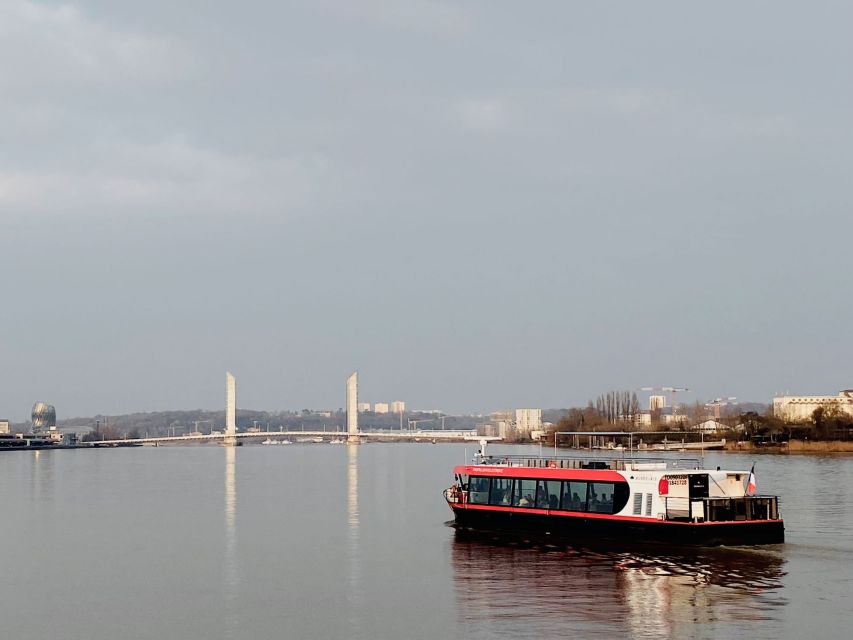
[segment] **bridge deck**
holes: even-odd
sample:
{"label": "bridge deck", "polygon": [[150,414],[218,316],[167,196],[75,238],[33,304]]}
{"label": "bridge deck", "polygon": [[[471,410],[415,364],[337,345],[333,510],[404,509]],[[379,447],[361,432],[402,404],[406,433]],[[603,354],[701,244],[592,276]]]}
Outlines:
{"label": "bridge deck", "polygon": [[[152,437],[129,439],[100,440],[92,442],[93,445],[119,445],[173,443],[196,441],[216,441],[231,438],[245,439],[252,438],[292,438],[313,437],[336,438],[344,438],[349,435],[344,431],[299,431],[286,431],[244,432],[233,435],[215,434]],[[359,431],[356,436],[361,439],[430,439],[450,441],[466,440],[479,441],[483,439],[492,440],[501,439],[493,436],[484,437],[468,431],[449,431]]]}

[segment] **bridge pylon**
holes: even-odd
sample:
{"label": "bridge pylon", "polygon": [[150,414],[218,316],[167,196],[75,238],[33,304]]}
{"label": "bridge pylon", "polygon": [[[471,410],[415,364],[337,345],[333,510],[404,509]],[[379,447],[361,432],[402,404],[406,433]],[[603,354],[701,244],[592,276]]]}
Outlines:
{"label": "bridge pylon", "polygon": [[230,372],[226,372],[226,411],[225,430],[224,437],[222,442],[223,446],[237,446],[236,429],[236,379]]}
{"label": "bridge pylon", "polygon": [[346,409],[347,431],[347,444],[356,444],[360,443],[358,424],[358,372],[354,372],[347,378],[346,385]]}

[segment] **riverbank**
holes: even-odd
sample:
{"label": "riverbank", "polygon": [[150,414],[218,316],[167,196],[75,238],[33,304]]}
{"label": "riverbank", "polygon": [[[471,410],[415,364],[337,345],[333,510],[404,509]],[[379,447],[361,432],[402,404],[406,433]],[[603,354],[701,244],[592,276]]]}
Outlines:
{"label": "riverbank", "polygon": [[758,445],[748,441],[737,442],[731,441],[726,443],[725,451],[780,453],[853,453],[853,441],[818,441],[793,439],[787,442],[776,444],[764,444]]}

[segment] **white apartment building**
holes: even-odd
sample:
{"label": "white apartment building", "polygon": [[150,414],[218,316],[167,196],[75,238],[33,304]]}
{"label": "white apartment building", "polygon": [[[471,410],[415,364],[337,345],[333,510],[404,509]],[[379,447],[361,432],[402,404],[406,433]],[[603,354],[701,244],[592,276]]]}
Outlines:
{"label": "white apartment building", "polygon": [[382,403],[378,402],[374,404],[374,412],[378,414],[385,414],[389,413],[389,403]]}
{"label": "white apartment building", "polygon": [[0,419],[0,433],[6,434],[10,433],[10,423],[9,421],[4,419]]}
{"label": "white apartment building", "polygon": [[390,408],[391,413],[405,413],[406,404],[404,401],[392,401]]}
{"label": "white apartment building", "polygon": [[525,409],[515,409],[515,422],[516,429],[519,434],[525,434],[529,435],[533,431],[542,431],[542,413],[541,409],[534,409],[529,408]]}
{"label": "white apartment building", "polygon": [[663,409],[667,406],[666,400],[666,396],[662,395],[651,395],[649,398],[649,410],[652,411]]}
{"label": "white apartment building", "polygon": [[362,413],[364,412],[368,412],[371,410],[371,406],[369,402],[359,402],[357,405],[357,410]]}
{"label": "white apartment building", "polygon": [[814,410],[819,407],[834,408],[853,416],[853,389],[849,389],[840,392],[837,396],[805,395],[801,396],[777,396],[773,398],[773,412],[775,416],[789,422],[798,422],[811,420]]}

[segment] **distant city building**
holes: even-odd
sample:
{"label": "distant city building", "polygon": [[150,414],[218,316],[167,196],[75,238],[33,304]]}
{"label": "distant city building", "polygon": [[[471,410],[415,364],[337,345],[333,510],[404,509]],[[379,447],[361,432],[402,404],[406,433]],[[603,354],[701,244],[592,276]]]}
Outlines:
{"label": "distant city building", "polygon": [[406,406],[404,401],[392,401],[390,408],[391,413],[401,413],[405,412],[405,406]]}
{"label": "distant city building", "polygon": [[491,426],[490,435],[496,435],[502,438],[508,438],[514,435],[513,416],[512,411],[498,411],[490,413],[489,420]]}
{"label": "distant city building", "polygon": [[515,427],[520,435],[529,435],[534,431],[542,431],[542,413],[541,409],[525,408],[527,409],[515,409]]}
{"label": "distant city building", "polygon": [[374,412],[378,414],[387,414],[389,411],[389,403],[382,403],[378,402],[374,404]]}
{"label": "distant city building", "polygon": [[477,434],[481,436],[499,436],[500,434],[497,427],[491,423],[478,423],[476,427]]}
{"label": "distant city building", "polygon": [[31,417],[34,433],[43,433],[49,431],[51,427],[56,427],[56,412],[54,407],[43,402],[37,402],[33,405]]}
{"label": "distant city building", "polygon": [[840,392],[837,396],[806,395],[802,396],[778,396],[773,398],[773,415],[789,422],[810,421],[816,408],[834,409],[847,414],[853,416],[853,389],[848,389]]}
{"label": "distant city building", "polygon": [[36,402],[33,406],[31,417],[33,434],[42,437],[46,437],[53,441],[57,441],[61,440],[61,434],[56,426],[56,412],[54,407],[43,402]]}
{"label": "distant city building", "polygon": [[649,398],[649,410],[654,411],[662,409],[667,406],[666,401],[666,396],[662,395],[651,395]]}
{"label": "distant city building", "polygon": [[0,433],[6,434],[10,433],[10,423],[9,421],[4,419],[0,419]]}
{"label": "distant city building", "polygon": [[371,404],[368,402],[359,402],[357,408],[358,412],[370,412],[371,408]]}

